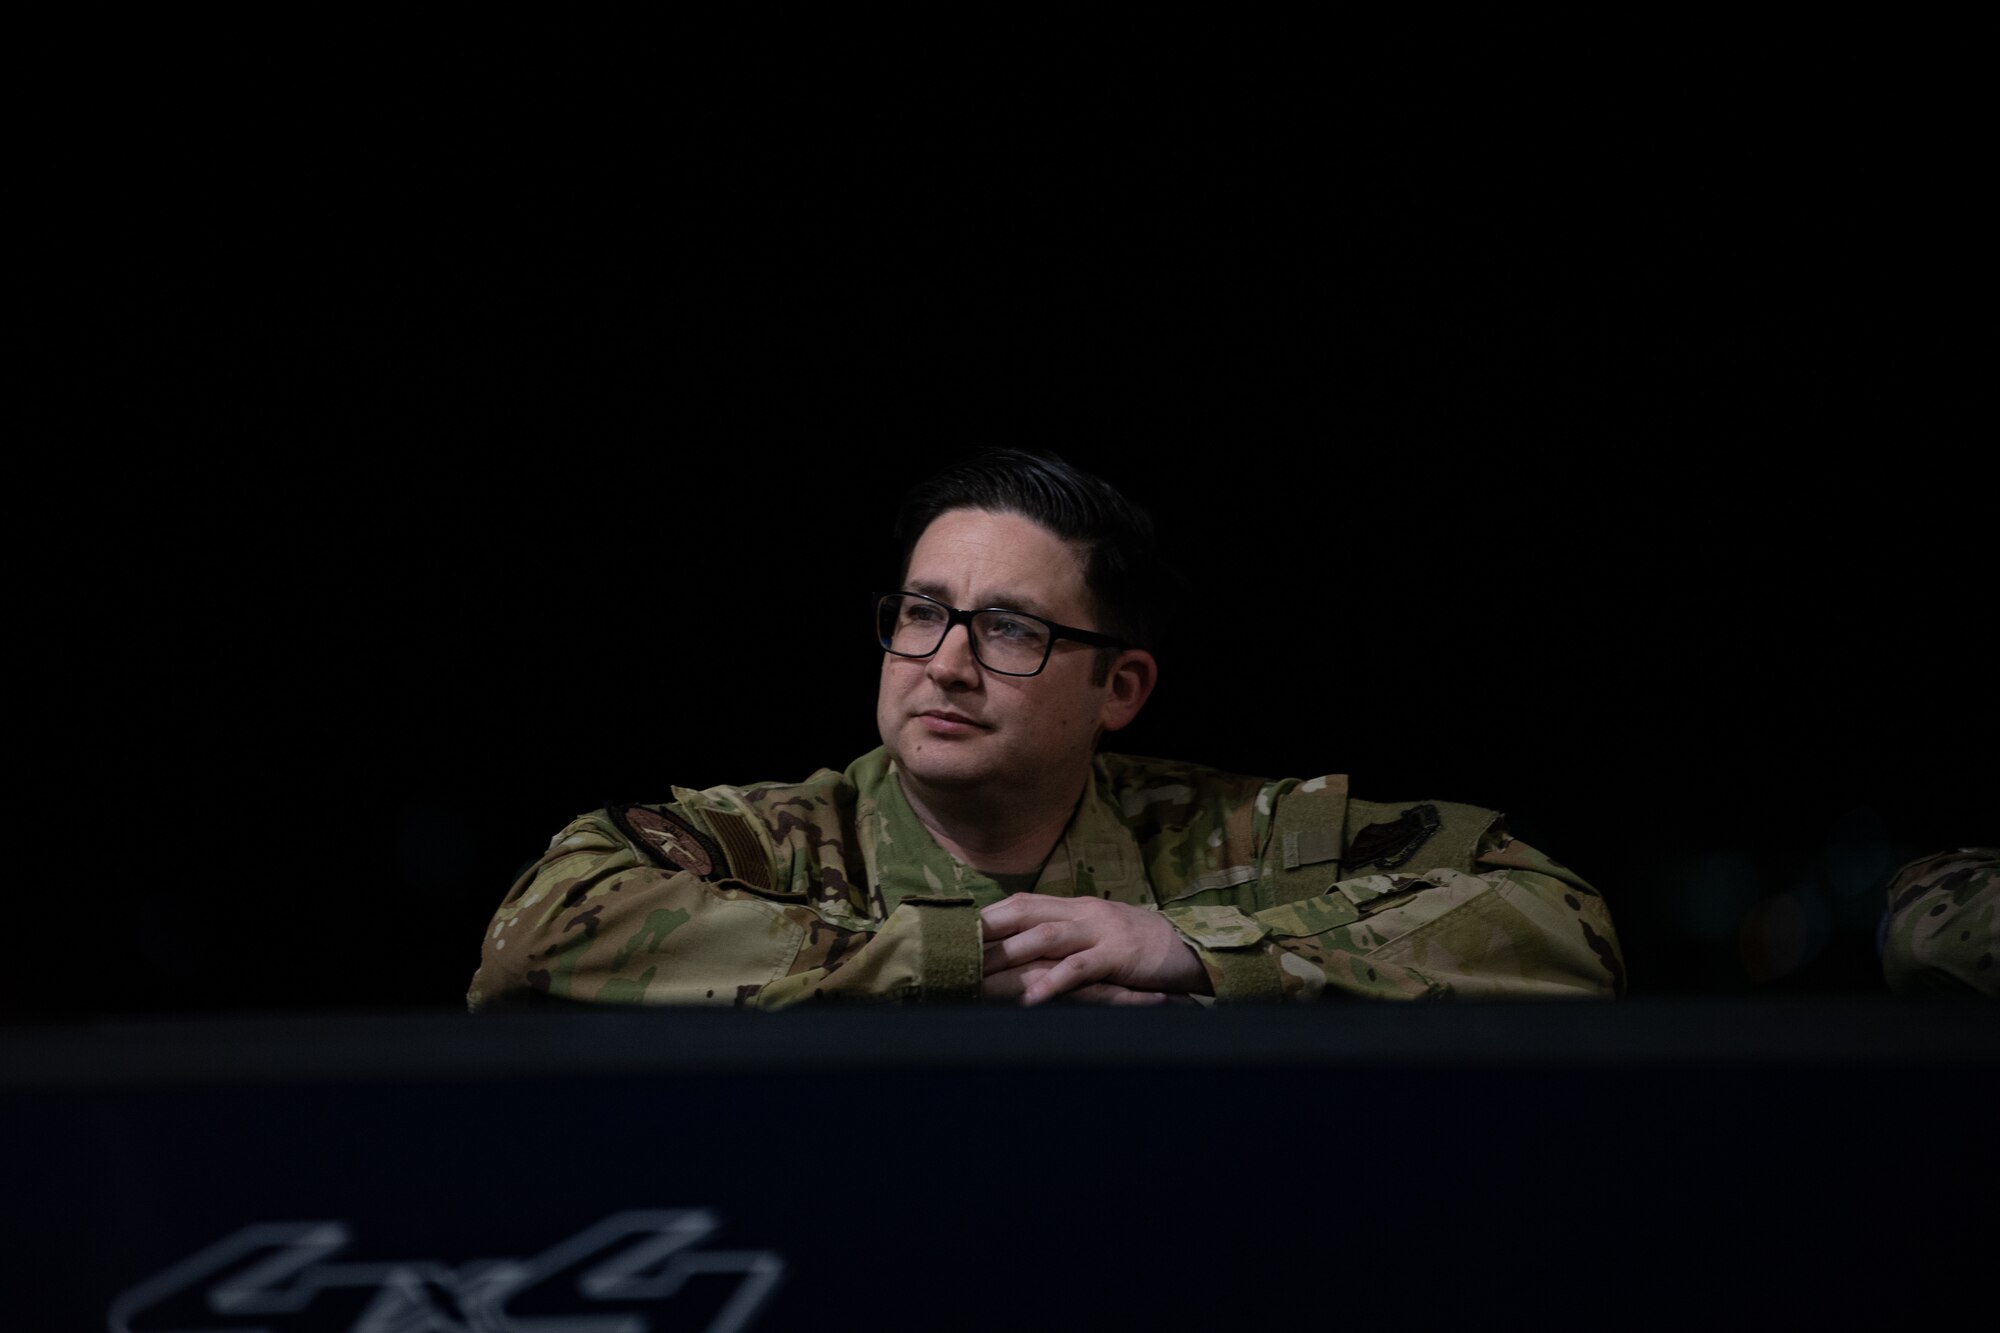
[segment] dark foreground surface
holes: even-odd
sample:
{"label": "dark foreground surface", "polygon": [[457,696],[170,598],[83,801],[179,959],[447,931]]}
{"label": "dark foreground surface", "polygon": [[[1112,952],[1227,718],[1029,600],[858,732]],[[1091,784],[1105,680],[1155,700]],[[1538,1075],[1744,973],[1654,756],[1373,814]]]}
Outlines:
{"label": "dark foreground surface", "polygon": [[475,1021],[440,1015],[120,1023],[0,1034],[0,1129],[6,1136],[7,1328],[132,1330],[588,1330],[1239,1326],[1255,1322],[1663,1326],[1951,1325],[1987,1282],[2000,1082],[2000,1010],[1877,1002],[1654,1002],[1602,1006],[1337,1007],[1283,1012],[966,1011],[534,1014]]}

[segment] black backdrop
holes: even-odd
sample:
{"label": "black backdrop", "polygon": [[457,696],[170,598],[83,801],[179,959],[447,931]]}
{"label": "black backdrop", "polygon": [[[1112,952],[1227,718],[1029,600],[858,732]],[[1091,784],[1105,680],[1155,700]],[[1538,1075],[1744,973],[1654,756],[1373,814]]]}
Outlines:
{"label": "black backdrop", "polygon": [[1122,746],[1261,773],[1350,772],[1363,795],[1487,803],[1612,895],[1637,991],[1871,990],[1881,883],[1902,856],[1996,835],[1991,674],[1990,271],[1962,33],[1497,21],[1224,33],[1147,16],[1083,31],[698,30],[593,19],[368,21],[340,13],[270,25],[48,33],[28,42],[23,259],[38,404],[16,486],[26,773],[16,1015],[456,1004],[507,880],[571,814],[607,799],[837,768],[874,743],[865,596],[893,573],[886,519],[911,476],[989,442],[1056,448],[1152,505],[1195,587],[1159,695]]}

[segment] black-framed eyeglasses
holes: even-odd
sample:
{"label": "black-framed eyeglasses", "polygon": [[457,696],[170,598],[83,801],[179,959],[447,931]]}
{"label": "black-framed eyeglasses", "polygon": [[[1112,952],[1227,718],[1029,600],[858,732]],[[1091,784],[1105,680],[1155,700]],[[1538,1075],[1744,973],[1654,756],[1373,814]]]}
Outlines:
{"label": "black-framed eyeglasses", "polygon": [[877,602],[878,639],[886,652],[906,658],[926,658],[936,653],[953,627],[966,624],[974,658],[984,667],[1001,675],[1035,676],[1045,668],[1056,640],[1067,639],[1098,647],[1121,648],[1128,646],[1123,640],[1090,630],[1058,624],[1027,613],[1000,608],[961,610],[922,594],[908,591],[879,595]]}

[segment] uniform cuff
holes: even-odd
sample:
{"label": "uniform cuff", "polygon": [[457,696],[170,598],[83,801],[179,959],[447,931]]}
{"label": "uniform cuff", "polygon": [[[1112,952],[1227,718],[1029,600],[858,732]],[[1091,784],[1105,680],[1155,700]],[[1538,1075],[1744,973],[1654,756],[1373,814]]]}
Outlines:
{"label": "uniform cuff", "polygon": [[1209,950],[1196,945],[1196,953],[1208,973],[1215,997],[1220,1002],[1278,1002],[1284,999],[1282,970],[1270,949],[1264,946],[1223,950]]}
{"label": "uniform cuff", "polygon": [[1283,1000],[1284,992],[1281,969],[1271,950],[1262,943],[1267,931],[1262,924],[1232,907],[1192,907],[1167,910],[1164,914],[1191,945],[1208,976],[1216,1000],[1226,1002]]}

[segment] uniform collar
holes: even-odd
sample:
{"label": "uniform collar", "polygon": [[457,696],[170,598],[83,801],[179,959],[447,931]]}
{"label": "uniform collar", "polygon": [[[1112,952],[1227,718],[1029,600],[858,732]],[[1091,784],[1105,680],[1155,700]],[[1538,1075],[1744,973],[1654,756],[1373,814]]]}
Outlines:
{"label": "uniform collar", "polygon": [[1042,872],[1035,892],[1064,896],[1094,896],[1137,905],[1150,905],[1154,901],[1136,840],[1124,820],[1104,764],[1100,760],[1093,763],[1091,780],[1076,812]]}
{"label": "uniform collar", "polygon": [[[908,899],[970,898],[983,908],[1005,896],[994,879],[961,863],[937,844],[907,801],[885,749],[878,747],[849,766],[846,775],[856,790],[856,814],[861,853],[871,889],[879,898],[884,916]],[[1135,904],[1153,903],[1137,843],[1121,817],[1103,764],[1093,763],[1092,776],[1077,809],[1037,880],[1035,892],[1060,896],[1097,896]]]}

